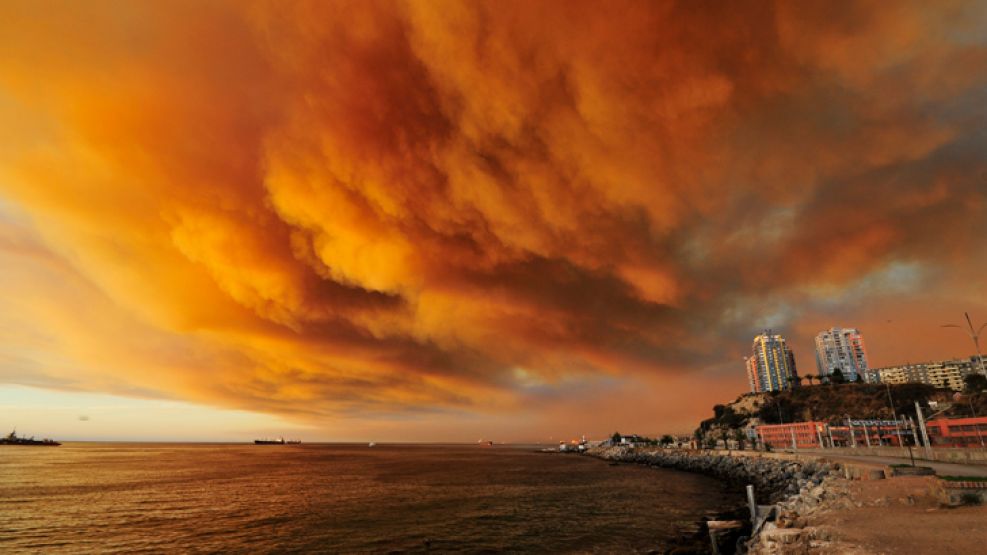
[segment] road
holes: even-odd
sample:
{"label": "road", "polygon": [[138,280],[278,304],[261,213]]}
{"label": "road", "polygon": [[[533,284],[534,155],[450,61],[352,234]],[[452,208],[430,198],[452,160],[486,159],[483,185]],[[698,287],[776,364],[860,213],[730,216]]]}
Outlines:
{"label": "road", "polygon": [[[933,468],[938,475],[959,476],[987,476],[987,465],[976,465],[940,462],[932,462],[920,459],[915,459],[916,466],[924,466]],[[910,458],[875,456],[859,456],[838,454],[812,453],[832,460],[841,462],[868,463],[878,465],[911,464]]]}

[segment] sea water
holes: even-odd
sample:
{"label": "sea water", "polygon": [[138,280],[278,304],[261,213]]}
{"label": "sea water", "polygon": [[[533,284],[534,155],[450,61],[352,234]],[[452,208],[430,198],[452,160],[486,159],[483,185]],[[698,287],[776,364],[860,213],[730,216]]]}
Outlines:
{"label": "sea water", "polygon": [[592,457],[538,452],[534,447],[451,445],[328,445],[117,444],[67,443],[60,447],[0,447],[0,553],[41,552],[245,552],[514,552],[647,552],[692,529],[702,517],[742,503],[740,493],[707,476],[628,465],[613,466]]}

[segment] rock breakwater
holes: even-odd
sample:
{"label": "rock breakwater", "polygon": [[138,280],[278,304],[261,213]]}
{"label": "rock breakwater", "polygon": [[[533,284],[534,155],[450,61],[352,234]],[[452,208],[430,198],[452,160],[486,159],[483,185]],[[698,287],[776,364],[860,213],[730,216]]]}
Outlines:
{"label": "rock breakwater", "polygon": [[597,450],[590,453],[606,460],[647,465],[700,473],[713,476],[725,481],[742,485],[753,484],[761,503],[775,503],[798,493],[804,488],[820,486],[827,476],[839,476],[839,464],[815,460],[803,461],[698,451],[661,449],[648,450],[611,447]]}
{"label": "rock breakwater", "polygon": [[845,471],[840,464],[820,459],[797,460],[763,457],[755,454],[663,449],[642,450],[619,447],[592,449],[589,454],[611,461],[639,464],[705,474],[742,487],[748,484],[754,485],[758,503],[774,505],[773,520],[764,524],[742,548],[757,554],[802,553],[830,553],[839,550],[857,552],[853,547],[841,543],[834,530],[809,526],[811,517],[819,513],[852,508],[853,504],[848,494],[848,482],[844,477]]}

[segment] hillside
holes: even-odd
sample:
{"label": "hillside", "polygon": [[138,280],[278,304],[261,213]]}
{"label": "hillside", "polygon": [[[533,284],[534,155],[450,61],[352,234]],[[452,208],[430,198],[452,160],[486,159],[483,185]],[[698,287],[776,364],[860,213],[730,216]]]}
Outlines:
{"label": "hillside", "polygon": [[[703,421],[698,430],[704,433],[714,428],[733,429],[745,426],[750,418],[757,417],[763,424],[776,424],[782,421],[786,422],[816,420],[836,424],[845,420],[848,415],[855,419],[892,419],[888,393],[889,388],[893,400],[895,413],[915,417],[914,403],[918,401],[923,408],[928,407],[928,402],[953,403],[953,392],[922,384],[881,385],[855,384],[805,386],[786,392],[745,394],[727,405],[715,405],[713,417]],[[972,413],[967,396],[955,401],[953,409],[944,413],[948,416],[968,416]],[[987,394],[978,394],[969,399],[977,413],[983,415],[987,414]]]}

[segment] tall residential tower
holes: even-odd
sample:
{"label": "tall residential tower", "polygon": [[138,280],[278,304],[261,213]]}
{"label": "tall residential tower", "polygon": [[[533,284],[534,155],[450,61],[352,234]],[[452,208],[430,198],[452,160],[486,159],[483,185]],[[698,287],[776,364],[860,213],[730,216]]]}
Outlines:
{"label": "tall residential tower", "polygon": [[838,367],[847,381],[856,381],[858,376],[864,376],[868,369],[867,357],[863,338],[859,330],[854,328],[833,328],[819,333],[815,339],[816,359],[819,376],[830,376]]}
{"label": "tall residential tower", "polygon": [[768,330],[762,334],[755,337],[752,346],[752,356],[746,359],[746,363],[748,378],[752,392],[782,391],[791,389],[797,385],[797,374],[793,353],[782,336],[773,334]]}

